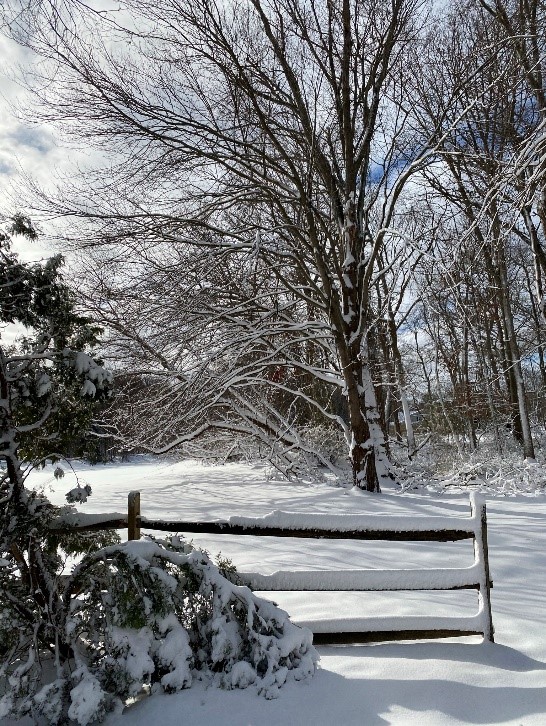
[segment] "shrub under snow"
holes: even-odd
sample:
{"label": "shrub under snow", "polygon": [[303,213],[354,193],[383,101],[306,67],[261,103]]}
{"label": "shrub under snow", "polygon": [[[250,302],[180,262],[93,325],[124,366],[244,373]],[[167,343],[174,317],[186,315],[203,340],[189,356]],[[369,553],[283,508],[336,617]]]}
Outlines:
{"label": "shrub under snow", "polygon": [[56,614],[59,639],[55,653],[56,678],[44,685],[43,654],[29,648],[27,660],[3,664],[9,687],[0,701],[0,715],[44,717],[50,723],[73,721],[83,726],[122,706],[126,700],[142,691],[143,687],[173,692],[189,687],[193,679],[207,677],[224,688],[245,688],[253,684],[266,698],[273,698],[289,676],[299,681],[313,674],[318,659],[309,630],[293,625],[286,613],[270,602],[256,596],[246,587],[233,584],[203,552],[173,538],[163,542],[148,540],[109,546],[87,555],[65,582],[60,594],[62,603]]}

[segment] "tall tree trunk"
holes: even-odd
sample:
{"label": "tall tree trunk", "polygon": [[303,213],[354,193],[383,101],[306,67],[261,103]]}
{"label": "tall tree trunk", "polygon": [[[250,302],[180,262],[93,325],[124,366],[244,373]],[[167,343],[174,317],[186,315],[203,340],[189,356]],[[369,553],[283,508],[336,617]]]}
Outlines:
{"label": "tall tree trunk", "polygon": [[406,432],[406,437],[408,449],[408,457],[411,459],[415,454],[417,449],[408,397],[406,387],[406,376],[401,354],[398,345],[398,333],[392,309],[389,304],[388,315],[388,326],[390,338],[390,345],[394,366],[394,372],[403,413]]}
{"label": "tall tree trunk", "polygon": [[524,457],[534,460],[535,456],[526,396],[521,364],[521,359],[514,324],[513,314],[509,296],[509,286],[504,248],[499,234],[498,251],[497,257],[498,261],[499,278],[501,284],[500,293],[502,304],[503,315],[507,336],[507,345],[510,356],[510,370],[513,376],[513,384],[515,389],[522,432],[522,442]]}
{"label": "tall tree trunk", "polygon": [[[469,378],[469,346],[468,323],[465,319],[463,331],[463,349],[462,353],[463,357],[462,365],[463,389],[466,409],[465,418],[469,436],[470,450],[475,451],[477,447],[477,441],[475,419],[470,379]],[[466,303],[468,307],[468,299]]]}

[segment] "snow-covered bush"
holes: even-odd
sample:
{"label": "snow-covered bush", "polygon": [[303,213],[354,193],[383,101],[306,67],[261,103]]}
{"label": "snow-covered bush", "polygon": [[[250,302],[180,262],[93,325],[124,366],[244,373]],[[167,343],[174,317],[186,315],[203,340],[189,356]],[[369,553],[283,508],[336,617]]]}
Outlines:
{"label": "snow-covered bush", "polygon": [[301,427],[301,435],[304,439],[309,451],[306,460],[309,466],[324,468],[326,462],[339,468],[339,477],[343,480],[346,474],[348,480],[350,477],[350,472],[343,472],[344,467],[348,466],[346,453],[347,443],[343,431],[340,429],[332,426],[318,425]]}
{"label": "snow-covered bush", "polygon": [[[0,722],[7,714],[18,718],[28,715],[54,724],[72,721],[84,725],[100,718],[148,685],[172,691],[189,686],[195,674],[212,674],[225,687],[243,687],[255,682],[264,695],[271,696],[291,671],[299,679],[314,671],[315,659],[310,633],[294,626],[283,612],[223,577],[207,555],[175,542],[114,544],[109,534],[52,533],[51,523],[64,515],[43,496],[25,488],[25,471],[47,459],[55,462],[72,438],[85,434],[93,424],[94,403],[109,397],[113,375],[92,354],[100,332],[93,322],[77,313],[74,297],[60,276],[61,257],[28,266],[10,251],[10,233],[0,231],[0,325],[15,325],[26,329],[26,337],[7,346],[0,337],[0,646]],[[90,487],[78,485],[67,494],[69,502],[83,502],[91,493]],[[83,553],[83,558],[70,577],[64,575],[66,554]],[[36,236],[29,220],[16,216],[10,230]]]}
{"label": "snow-covered bush", "polygon": [[[86,555],[59,589],[51,636],[50,680],[43,682],[47,672],[44,652],[29,646],[27,658],[3,663],[9,687],[0,701],[0,715],[42,717],[54,724],[71,720],[83,726],[100,718],[146,687],[172,692],[189,687],[193,679],[206,677],[224,688],[244,688],[252,684],[267,698],[274,697],[289,675],[299,681],[314,673],[317,660],[310,631],[293,624],[283,610],[256,596],[246,587],[232,584],[206,554],[172,538],[162,543],[150,540],[109,546]],[[0,568],[8,569],[13,566],[5,561]]]}
{"label": "snow-covered bush", "polygon": [[[403,491],[425,489],[435,492],[476,490],[484,493],[507,496],[522,495],[535,495],[546,490],[546,471],[544,463],[543,447],[537,447],[537,461],[522,460],[520,447],[509,432],[507,432],[502,453],[497,452],[498,441],[492,436],[484,436],[479,449],[473,452],[465,452],[463,456],[459,456],[454,448],[444,439],[433,436],[421,450],[418,457],[411,461],[398,462],[398,476]],[[540,442],[540,432],[536,431],[536,439]]]}
{"label": "snow-covered bush", "polygon": [[238,436],[234,433],[230,432],[222,437],[215,432],[213,439],[194,442],[184,447],[184,453],[192,458],[197,458],[209,463],[223,463],[234,460],[270,462],[272,476],[279,472],[288,479],[309,480],[325,477],[330,481],[346,484],[352,476],[346,454],[347,443],[342,431],[331,426],[319,425],[300,425],[295,422],[289,434],[290,446],[272,441],[264,446],[251,437]]}

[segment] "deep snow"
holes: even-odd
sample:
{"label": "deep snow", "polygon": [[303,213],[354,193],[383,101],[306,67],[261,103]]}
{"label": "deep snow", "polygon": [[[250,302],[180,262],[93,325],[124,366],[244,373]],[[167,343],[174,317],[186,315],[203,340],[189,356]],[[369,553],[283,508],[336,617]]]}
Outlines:
{"label": "deep snow", "polygon": [[[177,695],[158,695],[147,698],[106,721],[109,726],[178,725],[221,726],[309,726],[402,724],[438,726],[460,724],[546,724],[546,498],[539,496],[488,497],[490,561],[494,583],[492,602],[496,644],[484,644],[479,637],[427,642],[320,648],[320,669],[309,682],[286,684],[277,700],[267,701],[252,689],[224,691],[200,683]],[[210,467],[194,462],[136,460],[126,464],[89,466],[75,463],[81,485],[89,483],[94,493],[80,509],[85,512],[125,512],[128,491],[140,489],[143,516],[151,518],[186,519],[261,517],[278,510],[309,514],[469,516],[468,493],[445,491],[398,494],[396,489],[378,496],[333,487],[323,483],[297,483],[266,479],[264,468],[238,464]],[[472,563],[472,543],[397,543],[282,539],[193,534],[194,541],[214,554],[219,551],[232,559],[239,569],[269,574],[277,570],[320,569],[466,567]],[[275,593],[271,595],[298,622],[323,622],[330,619],[430,614],[437,616],[474,615],[478,608],[475,591],[454,592],[342,593]],[[77,483],[70,473],[58,482],[50,469],[32,473],[28,484],[43,486],[54,503],[63,503],[63,494]]]}

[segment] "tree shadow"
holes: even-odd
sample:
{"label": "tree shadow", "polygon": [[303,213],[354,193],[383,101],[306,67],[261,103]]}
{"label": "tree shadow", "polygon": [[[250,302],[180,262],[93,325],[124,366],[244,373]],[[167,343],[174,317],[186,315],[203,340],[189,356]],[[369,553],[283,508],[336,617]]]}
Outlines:
{"label": "tree shadow", "polygon": [[[419,723],[430,726],[442,722],[444,717],[471,724],[497,724],[509,721],[540,724],[546,711],[546,679],[538,686],[526,686],[528,677],[520,677],[520,685],[491,685],[465,683],[445,678],[428,678],[426,670],[421,678],[388,678],[366,677],[366,668],[358,665],[354,678],[323,668],[310,681],[302,683],[287,683],[281,690],[277,699],[268,702],[253,689],[226,691],[213,687],[206,689],[200,684],[178,694],[167,696],[153,696],[125,710],[123,715],[109,718],[106,726],[127,726],[131,718],[138,723],[159,723],[158,718],[163,726],[179,726],[182,713],[193,726],[285,726],[290,723],[296,726],[383,726],[390,724]],[[368,649],[371,657],[378,657],[377,648],[349,648],[345,648],[347,655],[362,657]],[[382,649],[386,657],[404,657],[404,646],[389,647]],[[514,665],[519,673],[537,662],[525,658]],[[441,648],[456,651],[446,656],[454,660],[463,659],[464,650],[452,649],[444,644]],[[519,655],[516,651],[500,648],[498,658],[514,658]],[[489,663],[488,659],[477,654],[468,663]],[[429,663],[427,670],[433,672],[434,665]],[[423,652],[416,657],[424,659],[427,655]],[[478,652],[480,647],[466,646]],[[405,658],[411,658],[406,647]],[[415,673],[415,665],[409,673]]]}
{"label": "tree shadow", "polygon": [[346,726],[361,724],[368,726],[382,726],[386,723],[402,724],[405,713],[407,719],[412,721],[421,713],[424,723],[432,724],[441,720],[441,714],[463,723],[476,724],[500,724],[512,720],[516,722],[535,717],[537,725],[546,713],[546,681],[538,687],[491,685],[476,685],[441,679],[387,679],[370,679],[362,681],[352,681],[335,674],[318,674],[317,680],[322,681],[321,693],[328,689],[337,704],[351,704],[349,707],[341,705],[336,712],[332,710],[332,721],[328,720],[323,709],[306,713],[305,719],[297,722],[303,725],[337,723]]}
{"label": "tree shadow", "polygon": [[325,654],[334,655],[342,650],[346,656],[358,658],[374,658],[424,660],[433,660],[472,663],[514,672],[546,671],[546,663],[535,659],[515,649],[498,643],[470,643],[436,642],[416,643],[412,641],[407,643],[381,643],[358,645],[320,646],[320,652]]}

